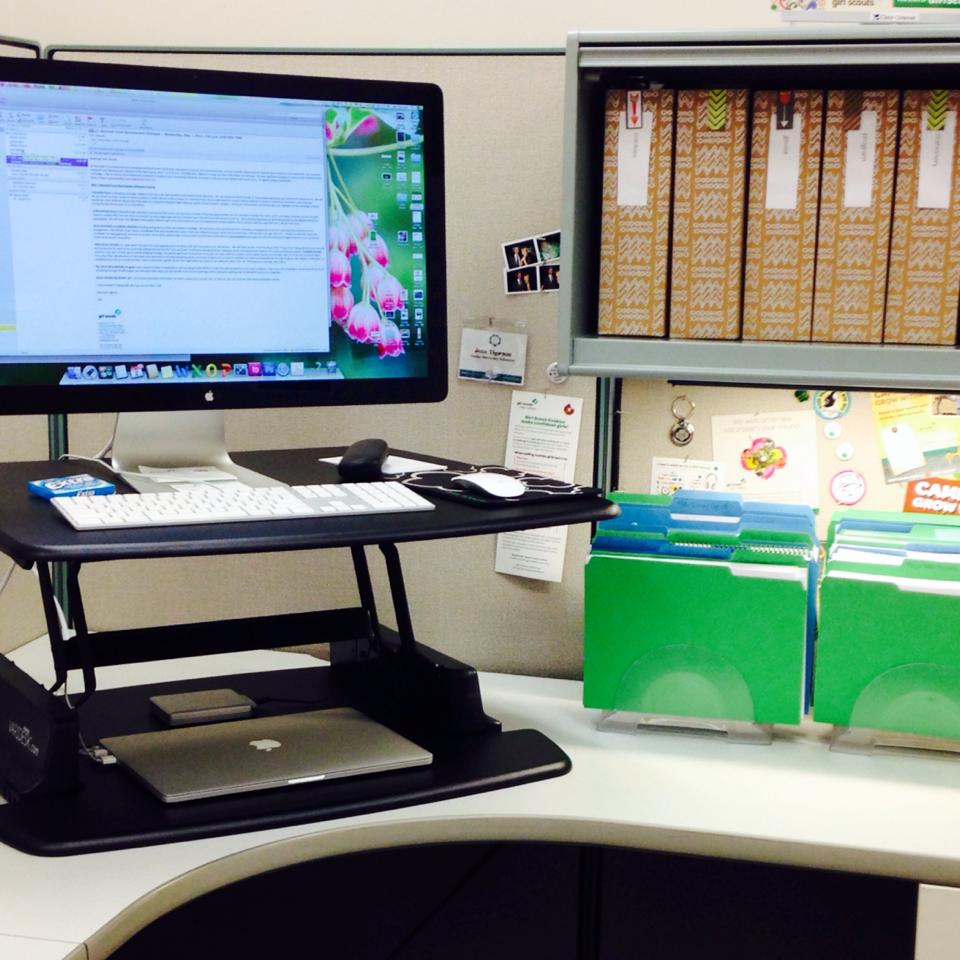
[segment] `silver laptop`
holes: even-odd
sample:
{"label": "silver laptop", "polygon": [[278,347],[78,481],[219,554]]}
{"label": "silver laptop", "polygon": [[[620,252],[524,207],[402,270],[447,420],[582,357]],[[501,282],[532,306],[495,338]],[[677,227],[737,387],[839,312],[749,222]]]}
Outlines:
{"label": "silver laptop", "polygon": [[320,781],[333,778],[388,771],[431,764],[433,754],[352,708],[334,708],[316,711],[248,719],[105,738],[100,742],[128,772],[164,801],[170,803]]}

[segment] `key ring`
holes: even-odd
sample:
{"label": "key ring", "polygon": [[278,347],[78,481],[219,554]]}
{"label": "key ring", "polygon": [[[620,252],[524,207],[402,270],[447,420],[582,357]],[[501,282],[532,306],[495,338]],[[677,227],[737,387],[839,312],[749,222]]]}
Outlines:
{"label": "key ring", "polygon": [[671,412],[676,421],[670,430],[670,437],[673,444],[677,446],[686,446],[692,441],[694,433],[694,425],[687,420],[695,410],[695,404],[685,395],[679,395],[674,400],[671,406]]}

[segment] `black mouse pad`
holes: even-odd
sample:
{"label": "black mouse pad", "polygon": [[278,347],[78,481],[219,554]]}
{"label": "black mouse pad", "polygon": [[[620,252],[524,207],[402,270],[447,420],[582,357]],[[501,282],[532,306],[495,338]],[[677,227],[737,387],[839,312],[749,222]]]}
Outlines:
{"label": "black mouse pad", "polygon": [[[601,488],[582,486],[496,465],[450,469],[412,472],[401,479],[404,484],[418,490],[480,507],[505,507],[514,504],[528,504],[539,501],[546,501],[556,497],[601,497]],[[479,491],[458,487],[453,484],[454,478],[466,474],[483,472],[504,475],[520,479],[528,489],[520,497],[506,498],[488,496]]]}

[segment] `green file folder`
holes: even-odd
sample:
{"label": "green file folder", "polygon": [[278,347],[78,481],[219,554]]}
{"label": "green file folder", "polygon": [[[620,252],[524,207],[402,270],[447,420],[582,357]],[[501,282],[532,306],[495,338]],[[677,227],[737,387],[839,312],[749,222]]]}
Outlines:
{"label": "green file folder", "polygon": [[827,544],[828,551],[836,542],[851,543],[898,545],[914,542],[935,542],[960,543],[960,516],[931,516],[889,511],[854,510],[836,511],[831,518],[828,531]]}
{"label": "green file folder", "polygon": [[584,704],[588,707],[655,714],[767,723],[799,723],[802,713],[808,570],[804,558],[784,558],[784,562],[771,562],[769,554],[756,564],[595,551],[586,565],[584,688]]}
{"label": "green file folder", "polygon": [[960,739],[960,562],[925,562],[903,557],[893,566],[888,556],[880,563],[829,562],[820,590],[820,625],[815,666],[814,719],[843,726]]}

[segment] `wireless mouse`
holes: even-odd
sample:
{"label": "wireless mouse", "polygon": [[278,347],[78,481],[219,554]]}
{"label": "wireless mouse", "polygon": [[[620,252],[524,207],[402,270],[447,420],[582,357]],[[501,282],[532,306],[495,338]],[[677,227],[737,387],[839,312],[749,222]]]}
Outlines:
{"label": "wireless mouse", "polygon": [[484,472],[459,475],[453,478],[451,484],[472,491],[478,491],[492,498],[514,498],[522,496],[526,491],[525,485],[519,480],[508,475]]}
{"label": "wireless mouse", "polygon": [[386,442],[381,439],[370,438],[357,441],[349,446],[345,451],[338,465],[338,472],[342,480],[349,482],[377,481],[382,479],[382,465],[387,456],[388,446]]}

